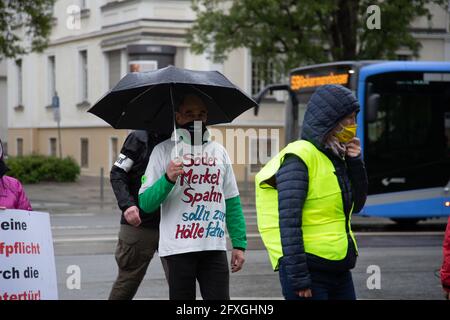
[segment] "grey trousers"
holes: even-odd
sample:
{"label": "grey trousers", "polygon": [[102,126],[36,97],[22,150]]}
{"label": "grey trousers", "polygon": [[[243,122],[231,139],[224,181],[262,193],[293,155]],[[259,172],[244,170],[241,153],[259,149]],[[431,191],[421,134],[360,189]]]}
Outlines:
{"label": "grey trousers", "polygon": [[[108,300],[131,300],[135,295],[141,282],[145,275],[149,264],[158,248],[159,236],[159,230],[140,227],[136,227],[121,224],[119,233],[119,237],[115,253],[115,257],[118,268],[118,276],[114,283]],[[167,264],[164,258],[161,259],[167,282],[168,280],[168,271]]]}

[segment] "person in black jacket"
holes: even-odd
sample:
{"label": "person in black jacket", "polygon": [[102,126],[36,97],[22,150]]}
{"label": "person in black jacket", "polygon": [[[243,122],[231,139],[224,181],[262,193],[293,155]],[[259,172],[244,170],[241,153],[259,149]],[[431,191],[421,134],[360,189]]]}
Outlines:
{"label": "person in black jacket", "polygon": [[[141,179],[147,166],[152,149],[162,141],[166,140],[169,136],[143,130],[138,130],[130,133],[126,139],[117,160],[111,168],[110,177],[111,184],[122,213],[121,217],[118,243],[116,248],[115,257],[119,271],[109,296],[109,300],[131,300],[135,295],[153,256],[158,247],[159,237],[159,226],[160,216],[159,211],[152,214],[146,214],[138,207],[138,192],[141,186]],[[167,279],[168,272],[165,260],[161,258],[165,274]]]}
{"label": "person in black jacket", "polygon": [[367,196],[368,182],[365,167],[361,155],[360,140],[355,136],[356,130],[356,115],[359,110],[359,104],[350,90],[338,85],[327,85],[318,88],[308,103],[303,124],[301,138],[310,142],[321,152],[327,156],[333,164],[342,196],[342,203],[346,221],[346,230],[348,241],[347,255],[341,260],[330,260],[305,252],[302,233],[302,210],[308,198],[308,187],[310,183],[307,166],[298,156],[291,154],[287,155],[276,175],[276,186],[278,194],[279,220],[283,256],[280,260],[279,275],[285,299],[356,299],[353,283],[350,271],[355,266],[357,254],[356,245],[350,236],[348,223],[351,211],[356,214],[363,208]]}

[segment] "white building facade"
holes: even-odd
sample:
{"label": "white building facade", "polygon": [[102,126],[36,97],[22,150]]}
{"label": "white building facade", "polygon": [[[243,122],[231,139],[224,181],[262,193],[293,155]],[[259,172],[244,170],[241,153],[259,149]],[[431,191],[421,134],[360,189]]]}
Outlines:
{"label": "white building facade", "polygon": [[137,65],[143,70],[163,67],[169,64],[196,69],[210,70],[211,66],[206,57],[191,55],[183,38],[194,17],[189,1],[91,1],[61,0],[56,2],[54,9],[55,21],[50,40],[50,45],[42,55],[34,53],[8,63],[8,118],[10,151],[10,155],[21,155],[33,153],[52,155],[58,155],[57,130],[52,105],[52,99],[56,92],[60,103],[62,155],[71,155],[82,165],[82,174],[97,175],[100,168],[109,169],[127,134],[127,130],[114,130],[102,120],[86,111],[128,72]]}
{"label": "white building facade", "polygon": [[[14,156],[34,153],[57,156],[59,152],[58,130],[51,105],[55,92],[59,95],[62,156],[71,156],[81,164],[83,175],[98,175],[101,167],[108,172],[129,131],[113,129],[102,120],[86,111],[127,73],[133,70],[149,70],[166,66],[170,64],[188,69],[209,70],[215,69],[221,71],[234,83],[250,94],[260,82],[252,76],[252,59],[248,50],[240,49],[233,51],[225,62],[219,65],[213,63],[204,55],[195,55],[189,49],[185,39],[186,32],[195,19],[195,13],[190,9],[190,0],[132,0],[118,1],[96,0],[57,0],[54,10],[55,21],[50,40],[50,46],[41,54],[34,53],[7,63],[7,89],[8,137],[9,154]],[[434,16],[432,26],[424,18],[414,22],[413,33],[421,42],[420,60],[450,60],[450,18],[448,12],[438,7],[432,7]],[[257,118],[250,109],[231,124],[216,127],[224,132],[228,128],[240,129],[246,132],[251,129],[262,135],[278,134],[281,146],[284,142],[284,103],[268,98],[263,105]],[[235,165],[237,180],[247,181],[254,172],[249,165]],[[411,51],[399,50],[399,59],[410,59]],[[250,145],[246,157],[255,147],[255,141],[249,138],[246,142]],[[0,63],[0,95],[2,88],[2,69]],[[0,108],[5,97],[2,93],[0,101]],[[3,138],[6,132],[0,131]]]}

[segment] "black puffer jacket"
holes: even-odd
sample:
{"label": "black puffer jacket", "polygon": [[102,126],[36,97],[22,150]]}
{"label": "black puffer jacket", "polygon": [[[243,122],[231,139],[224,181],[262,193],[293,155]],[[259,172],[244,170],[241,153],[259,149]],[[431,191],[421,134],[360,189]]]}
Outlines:
{"label": "black puffer jacket", "polygon": [[[280,231],[283,250],[283,257],[280,263],[284,264],[287,275],[294,290],[310,288],[311,282],[309,270],[318,270],[330,272],[337,272],[346,271],[354,267],[356,260],[356,251],[353,242],[348,235],[349,243],[347,255],[342,261],[331,261],[305,252],[303,242],[301,225],[302,221],[302,209],[308,192],[308,170],[304,162],[295,155],[288,155],[276,175],[276,182],[279,199]],[[318,88],[309,101],[305,115],[301,138],[312,143],[332,161],[342,193],[343,206],[347,220],[353,203],[355,213],[359,212],[365,204],[367,193],[367,177],[363,161],[361,157],[341,159],[323,145],[326,135],[346,116],[360,109],[358,102],[350,90],[341,86],[333,85],[328,85]]]}
{"label": "black puffer jacket", "polygon": [[[120,157],[111,168],[110,177],[111,184],[120,208],[122,212],[121,219],[121,224],[128,224],[123,214],[130,206],[138,206],[138,193],[141,186],[141,178],[144,174],[152,151],[155,146],[169,137],[168,135],[162,135],[152,132],[150,133],[144,130],[137,130],[130,133],[126,139],[122,148]],[[160,216],[159,212],[154,214],[145,214],[140,208],[141,227],[159,229]]]}

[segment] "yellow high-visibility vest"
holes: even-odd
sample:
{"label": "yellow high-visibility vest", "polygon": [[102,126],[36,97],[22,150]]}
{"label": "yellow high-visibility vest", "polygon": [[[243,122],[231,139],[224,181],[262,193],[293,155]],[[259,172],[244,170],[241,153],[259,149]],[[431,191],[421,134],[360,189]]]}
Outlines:
{"label": "yellow high-visibility vest", "polygon": [[[344,259],[347,253],[348,245],[348,239],[346,229],[346,218],[344,213],[342,196],[335,170],[331,160],[311,143],[305,140],[299,140],[288,145],[276,156],[267,163],[255,177],[256,203],[258,229],[268,253],[273,269],[277,271],[279,259],[283,256],[280,234],[278,204],[278,192],[273,186],[275,179],[275,175],[281,166],[287,154],[293,154],[299,157],[306,165],[308,169],[309,185],[306,199],[302,211],[302,229],[305,252],[330,260],[336,261]],[[351,212],[348,221],[348,227],[350,235],[356,247],[356,241],[351,230]]]}

